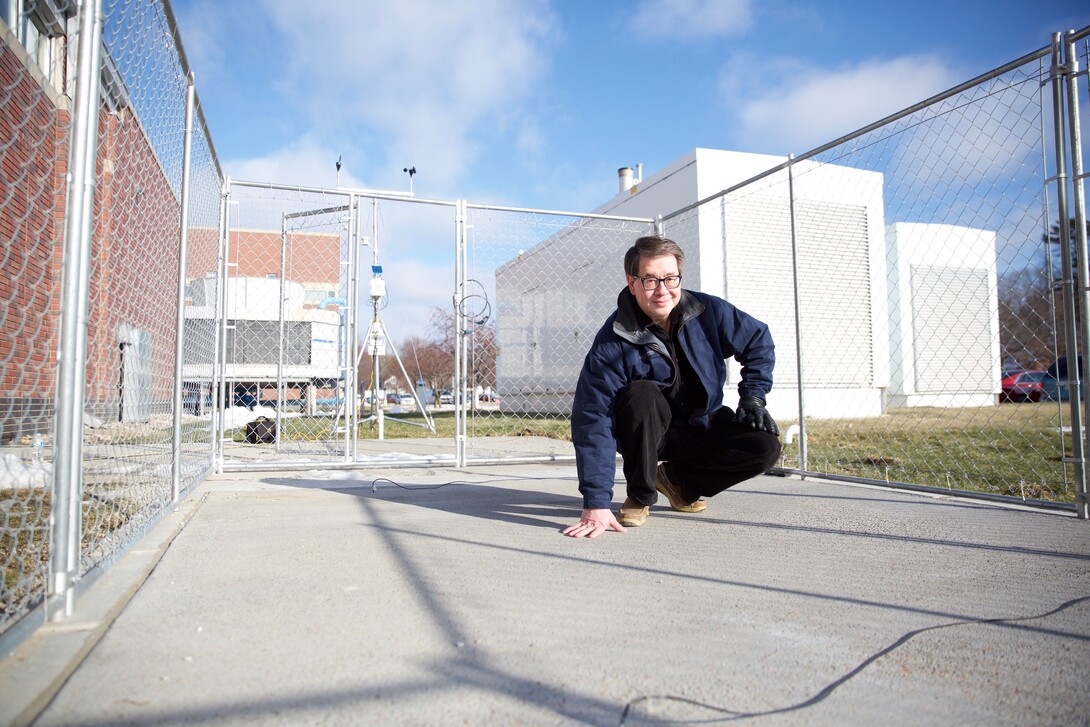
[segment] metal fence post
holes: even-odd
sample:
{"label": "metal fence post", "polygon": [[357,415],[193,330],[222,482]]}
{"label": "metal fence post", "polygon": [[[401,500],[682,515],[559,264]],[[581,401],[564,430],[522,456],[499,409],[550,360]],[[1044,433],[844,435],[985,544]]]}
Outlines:
{"label": "metal fence post", "polygon": [[228,333],[230,316],[235,312],[231,310],[229,297],[229,286],[231,262],[230,232],[231,228],[230,216],[231,196],[231,181],[228,177],[224,183],[224,198],[222,254],[222,263],[219,292],[221,317],[218,321],[220,325],[219,335],[220,339],[219,358],[216,364],[219,368],[219,388],[215,394],[220,400],[220,411],[218,437],[218,472],[222,473],[224,464],[227,414],[233,400],[233,392],[228,391],[229,383],[227,377]]}
{"label": "metal fence post", "polygon": [[801,311],[799,275],[798,243],[794,183],[794,154],[788,156],[787,166],[792,258],[793,298],[795,325],[795,333],[798,407],[799,411],[799,434],[798,469],[803,472],[808,470],[807,453],[807,431],[805,413],[805,394],[804,389]]}
{"label": "metal fence post", "polygon": [[[279,281],[278,332],[277,373],[277,403],[276,414],[275,451],[280,453],[283,424],[282,412],[284,403],[286,399],[286,385],[284,375],[285,339],[285,326],[287,289],[286,284],[288,249],[287,214],[283,214],[281,222],[281,253]],[[307,401],[307,407],[313,406],[313,402]],[[309,396],[311,391],[306,391]]]}
{"label": "metal fence post", "polygon": [[359,201],[356,194],[352,194],[349,199],[348,208],[349,222],[348,241],[352,272],[347,297],[345,350],[346,382],[344,394],[346,405],[345,415],[348,438],[346,440],[346,462],[355,461],[358,456],[359,418],[360,403],[359,399],[358,358],[357,350],[359,346],[360,274],[362,267],[362,259],[359,241],[360,233],[358,209]]}
{"label": "metal fence post", "polygon": [[102,0],[87,0],[80,6],[77,81],[68,178],[61,302],[61,335],[57,354],[58,362],[54,450],[52,547],[50,556],[53,599],[63,604],[64,615],[71,615],[74,607],[74,583],[80,575],[82,476],[82,429],[85,400],[85,378],[91,256],[100,88],[100,67],[103,23]]}
{"label": "metal fence post", "polygon": [[[1064,35],[1064,72],[1066,76],[1066,96],[1068,116],[1072,193],[1071,204],[1073,211],[1076,259],[1078,263],[1078,298],[1081,317],[1081,336],[1079,353],[1083,361],[1090,363],[1090,269],[1088,261],[1084,182],[1078,97],[1078,64],[1074,41],[1069,38],[1073,30]],[[1079,466],[1083,478],[1076,478],[1075,502],[1077,517],[1087,519],[1090,514],[1090,499],[1088,499],[1085,466],[1083,461]],[[1090,400],[1086,400],[1083,390],[1081,371],[1076,371],[1079,382],[1079,391],[1083,396],[1083,422],[1090,421]],[[1084,428],[1083,453],[1090,449],[1090,443],[1085,440],[1087,433]],[[1061,217],[1061,227],[1067,228],[1066,220]]]}
{"label": "metal fence post", "polygon": [[224,416],[224,406],[221,393],[223,383],[220,367],[220,359],[223,354],[222,326],[225,321],[224,292],[226,288],[226,273],[227,218],[229,206],[229,182],[225,182],[221,191],[216,270],[215,315],[213,322],[213,354],[211,360],[211,419],[210,423],[211,435],[211,456],[217,472],[222,473],[222,461],[221,452],[222,434],[220,425]]}
{"label": "metal fence post", "polygon": [[172,462],[172,501],[177,502],[180,496],[181,470],[181,421],[184,365],[184,335],[188,236],[189,192],[194,107],[195,97],[194,75],[191,71],[187,77],[187,88],[180,203],[180,240],[179,244],[176,323],[175,370],[173,393]]}
{"label": "metal fence post", "polygon": [[459,200],[456,205],[455,218],[455,271],[454,327],[454,390],[455,448],[455,467],[464,467],[466,462],[466,420],[467,414],[465,396],[468,366],[465,357],[462,332],[465,328],[463,298],[465,290],[466,237],[465,230],[467,209],[464,200]]}
{"label": "metal fence post", "polygon": [[1066,160],[1067,140],[1064,100],[1066,68],[1063,63],[1063,34],[1054,32],[1052,38],[1050,78],[1051,82],[1055,146],[1058,225],[1065,324],[1069,402],[1071,418],[1072,457],[1063,459],[1075,467],[1075,493],[1085,492],[1086,474],[1083,433],[1084,422],[1082,405],[1083,391],[1080,374],[1079,357],[1080,349],[1076,308],[1085,299],[1083,294],[1076,295],[1074,288],[1076,271],[1072,267],[1067,188],[1068,181]]}

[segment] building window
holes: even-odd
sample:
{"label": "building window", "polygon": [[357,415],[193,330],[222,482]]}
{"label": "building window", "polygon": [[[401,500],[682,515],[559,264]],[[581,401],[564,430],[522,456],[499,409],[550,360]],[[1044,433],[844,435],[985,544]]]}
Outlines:
{"label": "building window", "polygon": [[68,19],[75,14],[75,3],[61,2],[43,2],[39,0],[0,0],[0,18],[18,39],[51,86],[61,93],[65,92],[66,29]]}

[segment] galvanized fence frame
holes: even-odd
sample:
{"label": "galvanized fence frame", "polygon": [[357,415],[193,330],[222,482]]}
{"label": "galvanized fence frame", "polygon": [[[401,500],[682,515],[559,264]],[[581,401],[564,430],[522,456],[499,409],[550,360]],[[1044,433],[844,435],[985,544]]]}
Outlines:
{"label": "galvanized fence frame", "polygon": [[[450,211],[442,227],[453,230],[458,202],[417,198],[403,193],[374,190],[305,187],[261,182],[229,180],[225,197],[221,243],[220,300],[214,313],[220,341],[216,366],[216,444],[218,469],[225,472],[267,468],[271,457],[278,468],[359,467],[359,430],[365,422],[378,427],[380,440],[387,416],[380,400],[379,355],[366,368],[372,379],[364,387],[361,363],[369,345],[391,351],[402,374],[406,369],[381,313],[389,300],[379,250],[389,232],[379,227],[380,209],[414,207],[422,217],[424,207]],[[337,371],[316,372],[322,365],[321,338],[317,328],[330,313],[339,313],[345,321],[336,332],[337,356],[325,362]],[[263,346],[247,341],[243,327],[261,321],[277,322],[276,338]],[[335,236],[332,226],[304,235],[299,246],[292,243],[297,223],[316,230],[315,219],[336,214],[342,227]],[[277,291],[264,297],[264,307],[238,303],[239,296],[258,297],[247,290],[271,281]],[[286,343],[288,322],[309,324],[313,333]],[[270,421],[267,438],[250,437],[260,414]],[[314,381],[326,379],[327,396],[316,401],[302,392],[321,389]],[[253,361],[238,362],[235,352],[245,345],[252,350]],[[255,392],[253,401],[238,402],[238,387]],[[263,392],[271,382],[275,379],[275,397],[265,405]],[[404,467],[431,462],[432,457],[400,462]],[[285,350],[289,350],[299,360],[285,363]],[[266,371],[255,370],[252,364],[265,365]]]}
{"label": "galvanized fence frame", "polygon": [[[5,258],[22,266],[4,268],[2,373],[10,395],[2,408],[5,458],[0,473],[0,558],[4,565],[0,615],[0,643],[13,643],[46,620],[71,615],[77,596],[213,469],[210,422],[183,413],[195,390],[209,387],[209,379],[183,380],[182,359],[211,359],[212,337],[184,337],[190,280],[214,270],[222,177],[170,7],[160,0],[91,0],[78,4],[25,3],[15,28],[5,28],[0,44],[5,81],[0,91],[5,120],[20,120],[0,145],[0,168],[27,172],[23,180],[6,179],[0,210]],[[43,307],[35,303],[40,292],[51,302]],[[36,190],[32,195],[13,194],[18,189]],[[28,299],[18,291],[39,290]]]}
{"label": "galvanized fence frame", "polygon": [[[790,302],[785,330],[791,332],[778,342],[785,362],[778,376],[779,389],[795,387],[794,403],[786,407],[780,400],[780,411],[796,410],[797,415],[784,426],[796,449],[789,448],[782,465],[782,471],[884,484],[967,493],[971,487],[960,476],[939,478],[908,466],[896,471],[899,457],[890,441],[898,435],[893,429],[876,437],[880,451],[863,455],[860,467],[846,469],[811,444],[811,428],[824,426],[808,415],[808,409],[819,409],[851,383],[845,377],[816,388],[803,374],[808,349],[835,340],[854,348],[855,354],[872,361],[889,356],[890,342],[863,341],[852,327],[856,314],[871,317],[869,324],[879,323],[888,302],[882,300],[891,281],[877,281],[887,275],[873,236],[861,257],[819,218],[831,212],[807,197],[806,187],[837,185],[857,185],[856,197],[874,196],[868,185],[891,184],[881,178],[886,155],[902,153],[901,165],[909,164],[907,152],[898,152],[892,140],[920,135],[929,126],[978,114],[976,134],[994,136],[994,121],[1012,113],[1018,120],[1013,138],[1021,151],[1039,156],[1041,167],[1030,183],[1014,174],[1011,182],[1024,188],[1014,193],[1003,190],[998,194],[1016,207],[1024,201],[1022,193],[1030,186],[1028,198],[1042,209],[1037,225],[1047,235],[1053,215],[1063,218],[1069,207],[1078,215],[1079,206],[1067,205],[1065,198],[1081,199],[1081,192],[1066,194],[1067,178],[1062,159],[1057,159],[1057,174],[1046,173],[1047,133],[1059,123],[1077,124],[1078,115],[1071,100],[1079,76],[1063,58],[1074,51],[1065,48],[1083,35],[1057,36],[1055,52],[1048,48],[1032,53],[844,137],[824,145],[661,218],[661,227],[684,243],[705,226],[725,229],[746,205],[767,205],[770,193],[783,199],[779,206],[763,210],[781,220],[790,243],[779,254],[785,254],[777,283],[782,299]],[[633,238],[653,228],[652,218],[575,213],[481,205],[460,201],[444,203],[455,207],[455,331],[455,460],[458,465],[521,459],[566,459],[553,447],[546,447],[540,452],[527,452],[525,444],[506,452],[503,443],[484,439],[494,432],[491,423],[505,416],[521,417],[526,425],[523,433],[553,435],[536,426],[551,414],[566,414],[576,372],[567,371],[550,385],[543,384],[537,372],[541,392],[521,392],[514,380],[512,362],[519,343],[495,338],[495,330],[483,336],[481,331],[501,318],[497,276],[511,277],[511,271],[527,261],[576,253],[591,260],[552,262],[552,275],[571,275],[571,270],[590,269],[598,276],[594,281],[573,278],[558,285],[553,298],[598,286],[597,294],[620,278],[616,261]],[[852,299],[821,313],[823,303],[812,296],[814,277],[830,273],[814,267],[814,255],[822,251],[812,241],[821,238],[837,247],[839,254],[857,254],[852,263],[870,288],[860,291],[867,308],[852,307]],[[1043,453],[1062,463],[1059,467],[1061,485],[1080,504],[1085,497],[1082,472],[1083,412],[1080,407],[1072,407],[1068,423],[1058,418],[1058,427],[1073,427],[1072,456],[1066,457],[1059,432],[1044,445]],[[730,255],[724,250],[725,271],[721,292],[761,316],[760,287],[749,293],[736,283],[729,291],[727,280],[759,280],[761,270],[746,268],[746,254]],[[1047,492],[1058,480],[1046,481],[1044,493],[1029,475],[1015,473],[1005,485],[987,485],[992,491],[970,493],[974,496],[1019,497],[1046,507],[1053,505]],[[593,311],[585,321],[558,320],[568,314],[552,302],[553,318],[536,325],[570,329],[571,335],[591,334],[613,305],[611,301],[596,299],[590,307]],[[923,136],[915,138],[916,152],[921,148],[921,137],[933,149],[942,148],[952,153],[954,162],[946,165],[932,161],[931,175],[938,169],[984,163],[970,143],[966,152],[953,142]],[[957,305],[979,305],[984,298],[995,309],[997,264],[992,263],[984,276],[969,274],[975,289],[953,302]],[[603,227],[616,224],[624,236],[609,245],[556,245],[556,239],[588,233],[590,222]],[[857,400],[844,411],[848,419],[883,412],[895,396],[906,398],[905,392],[879,386],[880,391],[864,406]],[[1081,315],[1072,306],[1085,304],[1075,294],[1079,266],[1076,261],[1057,277],[1058,284],[1070,291],[1064,311],[1058,317],[1075,322]],[[979,404],[982,395],[992,403],[999,390],[987,389],[993,383],[980,383],[991,374],[978,372],[974,398],[957,391],[947,410],[960,409],[971,398]],[[932,328],[964,323],[968,317],[955,315],[949,307],[944,315],[932,310],[918,311],[917,320],[924,321],[930,312]],[[1005,457],[1016,456],[1025,427],[999,443]],[[1053,345],[1051,351],[1078,350],[1083,343],[1068,330],[1063,343]],[[996,110],[994,104],[1013,89],[1022,107]],[[994,196],[995,180],[990,188],[977,181],[965,186],[969,195]],[[1080,240],[1066,241],[1061,233],[1059,259],[1062,264],[1075,256],[1061,250],[1077,249]],[[557,346],[556,340],[530,332],[525,341],[545,348]],[[513,296],[527,305],[539,292],[536,284]],[[953,295],[964,289],[966,281],[956,276],[943,284]],[[979,239],[949,238],[949,245],[982,248]],[[883,201],[881,190],[875,200],[880,207],[892,206],[911,207],[903,198]],[[925,223],[939,222],[964,233],[957,217],[938,217]],[[870,378],[880,384],[890,376],[880,370],[891,365],[879,362]],[[1054,111],[1051,124],[1042,112],[1048,94],[1053,93]],[[1053,185],[1063,211],[1054,210],[1047,196],[1047,185]],[[999,334],[993,325],[986,348],[997,350]],[[971,467],[966,476],[987,480],[991,475]],[[1066,135],[1057,138],[1054,149],[1070,151]],[[854,281],[849,276],[836,282],[849,291]],[[850,355],[835,365],[846,371],[851,365]],[[929,400],[932,405],[947,392],[936,390]],[[568,363],[581,361],[582,349],[572,354]],[[1070,390],[1078,391],[1081,383],[1072,376]],[[704,279],[715,279],[714,272],[705,268]],[[691,217],[692,231],[685,231],[686,217]],[[914,407],[928,402],[927,397],[918,397]],[[813,364],[824,361],[821,355],[813,355]],[[870,413],[851,409],[857,406],[870,409]],[[901,234],[911,236],[913,230],[907,227]],[[352,467],[352,457],[346,457],[344,464]],[[1076,185],[1082,172],[1073,172]],[[831,272],[846,274],[843,266]],[[916,215],[911,222],[919,224],[922,218]],[[874,160],[865,158],[861,154],[873,154]],[[489,372],[482,380],[480,368]],[[997,360],[981,367],[997,366]],[[918,167],[911,173],[923,176]],[[926,339],[926,330],[916,335]],[[795,193],[800,184],[805,192]],[[969,135],[960,131],[962,141]],[[526,323],[527,331],[536,324]]]}
{"label": "galvanized fence frame", "polygon": [[[371,442],[365,455],[360,452],[361,425],[370,422],[384,441],[384,425],[391,417],[384,407],[378,356],[371,356],[371,366],[360,365],[377,345],[393,355],[403,377],[414,380],[393,336],[380,315],[387,301],[387,282],[383,277],[378,238],[420,239],[427,236],[394,222],[398,208],[411,207],[418,211],[409,217],[419,222],[421,207],[433,207],[450,217],[433,220],[430,230],[446,226],[452,232],[451,265],[454,274],[449,323],[442,346],[449,346],[454,371],[445,381],[455,394],[447,410],[453,412],[452,453],[404,454],[390,465],[410,467],[445,462],[454,464],[572,459],[571,452],[558,455],[552,445],[535,454],[520,446],[515,452],[494,438],[486,441],[488,417],[500,409],[478,404],[475,362],[481,327],[501,318],[493,281],[483,285],[478,278],[495,278],[497,268],[517,259],[521,250],[576,231],[592,251],[608,238],[619,255],[636,235],[654,231],[653,219],[480,205],[379,191],[305,187],[229,179],[225,187],[217,301],[214,314],[218,331],[213,404],[216,435],[217,466],[220,471],[262,470],[274,462],[277,469],[346,468],[366,466],[379,448],[387,454],[397,451],[397,441]],[[314,287],[317,279],[336,286],[342,299],[333,307],[348,312],[347,346],[337,364],[344,377],[345,406],[333,411],[303,411],[302,396],[284,394],[283,357],[286,321],[324,315],[325,303],[304,305],[302,296],[286,292],[289,288]],[[323,270],[309,275],[289,261],[290,222],[329,213],[344,214],[342,237],[323,253],[320,239],[304,241],[303,259],[326,258]],[[278,336],[257,349],[254,361],[236,361],[246,325],[261,320],[278,321]],[[413,391],[412,408],[424,414],[426,428],[435,429],[428,416],[438,404],[431,380],[423,391]],[[271,383],[272,369],[263,373],[242,365],[260,360],[269,368],[278,355],[275,396],[267,397],[260,392]],[[579,322],[587,341],[601,323],[596,314]],[[531,423],[542,415],[542,410],[536,404],[515,413]],[[310,365],[316,364],[316,348],[292,344]],[[317,376],[301,370],[287,379],[292,387]],[[279,288],[258,296],[247,291],[262,284]],[[263,309],[236,301],[241,295],[262,301]],[[379,204],[389,217],[384,223],[395,229],[379,229]],[[487,391],[503,393],[494,376],[495,362]],[[256,426],[269,426],[266,439],[251,435]],[[239,387],[252,394],[249,402],[238,401]],[[580,350],[568,364],[577,366],[585,352]],[[365,275],[367,254],[371,255],[372,275]],[[368,369],[371,381],[364,385],[363,371]],[[330,426],[314,426],[325,416]],[[213,315],[212,306],[204,305],[204,314]],[[610,255],[610,268],[620,264]],[[550,412],[566,417],[567,410]],[[364,312],[369,312],[365,335]]]}

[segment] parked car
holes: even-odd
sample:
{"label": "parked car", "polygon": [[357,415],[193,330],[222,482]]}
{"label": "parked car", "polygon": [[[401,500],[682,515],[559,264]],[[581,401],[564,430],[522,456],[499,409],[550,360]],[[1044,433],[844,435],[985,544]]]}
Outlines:
{"label": "parked car", "polygon": [[1048,374],[1042,370],[1027,370],[1013,373],[1005,377],[1001,383],[1000,402],[1038,402],[1042,400],[1044,391],[1043,382]]}
{"label": "parked car", "polygon": [[439,395],[439,404],[444,405],[453,405],[453,396],[448,392],[444,392]]}
{"label": "parked car", "polygon": [[[1050,401],[1068,401],[1070,396],[1068,388],[1068,365],[1066,356],[1059,356],[1046,370],[1046,374],[1042,380],[1042,391],[1041,400]],[[1078,361],[1078,369],[1082,392],[1085,397],[1085,381],[1082,375],[1081,357]]]}

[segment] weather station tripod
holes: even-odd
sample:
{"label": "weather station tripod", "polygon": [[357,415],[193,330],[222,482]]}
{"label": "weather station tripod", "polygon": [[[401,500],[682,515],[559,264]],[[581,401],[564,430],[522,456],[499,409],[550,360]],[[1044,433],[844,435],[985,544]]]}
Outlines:
{"label": "weather station tripod", "polygon": [[379,303],[386,296],[385,281],[381,278],[382,268],[376,264],[372,267],[373,276],[370,282],[370,293],[373,305],[373,318],[368,330],[365,347],[361,347],[356,363],[357,371],[365,350],[372,358],[371,409],[371,414],[360,420],[360,423],[373,422],[378,429],[378,439],[384,439],[384,419],[389,419],[410,425],[428,429],[433,435],[436,431],[434,423],[416,387],[412,388],[412,395],[417,409],[424,419],[424,423],[385,415],[379,396],[381,381],[380,360],[386,353],[387,342],[406,382],[414,381],[408,374],[395,345],[379,315]]}

